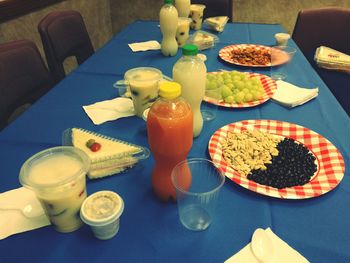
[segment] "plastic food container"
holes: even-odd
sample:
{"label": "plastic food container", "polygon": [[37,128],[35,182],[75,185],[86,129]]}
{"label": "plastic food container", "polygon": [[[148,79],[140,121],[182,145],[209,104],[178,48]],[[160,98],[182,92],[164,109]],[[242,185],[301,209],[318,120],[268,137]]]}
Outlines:
{"label": "plastic food container", "polygon": [[82,221],[90,226],[92,230],[95,237],[102,240],[106,240],[111,238],[115,236],[119,231],[120,219],[124,209],[124,204],[123,200],[117,193],[110,191],[99,191],[89,196],[83,203],[80,212],[80,216]]}
{"label": "plastic food container", "polygon": [[215,44],[219,42],[219,38],[215,35],[207,32],[205,31],[199,30],[189,37],[187,44],[192,44],[197,46],[198,48],[198,50],[202,50],[211,48],[215,46]]}

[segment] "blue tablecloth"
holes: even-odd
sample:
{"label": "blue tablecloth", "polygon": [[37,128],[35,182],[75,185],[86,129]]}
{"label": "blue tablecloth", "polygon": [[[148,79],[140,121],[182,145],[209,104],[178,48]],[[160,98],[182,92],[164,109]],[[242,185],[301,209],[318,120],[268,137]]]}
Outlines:
{"label": "blue tablecloth", "polygon": [[[125,210],[121,218],[121,225],[118,235],[109,241],[100,241],[94,238],[88,226],[67,234],[58,233],[50,226],[9,237],[0,242],[0,262],[117,262],[222,262],[238,251],[249,242],[252,234],[256,228],[271,227],[274,232],[312,262],[350,262],[350,182],[349,163],[350,159],[349,118],[326,86],[304,57],[299,49],[293,61],[288,81],[301,86],[319,86],[319,97],[302,106],[290,110],[270,101],[254,108],[238,109],[220,108],[216,120],[206,123],[200,136],[195,139],[189,157],[209,157],[207,150],[209,138],[217,129],[227,124],[246,119],[273,119],[296,123],[311,129],[329,139],[342,153],[346,166],[344,179],[336,189],[320,197],[304,200],[284,200],[263,196],[247,190],[228,180],[223,187],[214,222],[205,232],[192,232],[185,229],[178,219],[176,204],[160,202],[153,194],[150,177],[154,161],[152,157],[123,174],[87,182],[88,194],[101,190],[111,190],[120,194],[125,202]],[[83,110],[81,106],[118,96],[112,85],[115,81],[122,78],[127,69],[139,66],[152,66],[161,69],[164,74],[171,76],[172,66],[181,54],[171,58],[164,57],[157,51],[132,53],[126,44],[154,39],[160,41],[161,35],[156,22],[136,21],[123,30],[81,66],[62,81],[18,119],[0,133],[1,192],[20,187],[18,176],[20,167],[27,158],[41,150],[61,144],[61,133],[69,127],[81,127],[148,147],[145,122],[135,116],[94,126]],[[274,43],[273,35],[284,30],[277,25],[243,24],[228,24],[223,33],[218,34],[220,41],[213,49],[202,51],[208,58],[206,64],[209,72],[222,69],[254,70],[225,64],[218,59],[218,52],[222,47],[235,43],[249,43],[270,45]],[[265,68],[253,71],[266,74],[270,73]],[[296,46],[291,40],[289,45]]]}

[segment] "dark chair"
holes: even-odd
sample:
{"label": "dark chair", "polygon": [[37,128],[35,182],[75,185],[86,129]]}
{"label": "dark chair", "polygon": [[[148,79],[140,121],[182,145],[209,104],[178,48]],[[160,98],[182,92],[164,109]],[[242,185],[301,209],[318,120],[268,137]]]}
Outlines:
{"label": "dark chair", "polygon": [[327,46],[342,52],[349,54],[350,52],[350,32],[349,28],[350,24],[350,9],[337,7],[327,7],[329,8],[324,8],[301,10],[298,14],[292,37],[303,53],[314,52],[316,48],[322,45]]}
{"label": "dark chair", "polygon": [[0,129],[4,128],[7,124],[49,90],[53,84],[52,78],[36,46],[32,41],[26,40],[20,40],[11,42],[0,44]]}
{"label": "dark chair", "polygon": [[325,69],[318,67],[314,60],[314,55],[317,48],[322,45],[350,55],[350,9],[337,7],[328,7],[315,9],[301,10],[298,14],[292,37],[310,63],[320,76],[347,113],[350,117],[350,88],[350,78],[349,74]]}
{"label": "dark chair", "polygon": [[227,16],[229,17],[229,21],[232,22],[232,0],[192,0],[191,3],[194,4],[202,4],[206,5],[203,18],[219,16]]}
{"label": "dark chair", "polygon": [[56,82],[58,82],[66,76],[63,63],[66,58],[73,56],[76,58],[78,64],[81,64],[94,53],[93,47],[82,17],[79,12],[71,10],[72,11],[53,11],[43,18],[38,25],[38,30],[40,34],[48,65],[49,68]]}

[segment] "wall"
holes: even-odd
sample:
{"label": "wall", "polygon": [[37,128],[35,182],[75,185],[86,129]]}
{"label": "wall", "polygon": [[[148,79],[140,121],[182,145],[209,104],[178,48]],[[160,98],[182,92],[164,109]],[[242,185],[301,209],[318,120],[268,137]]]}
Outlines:
{"label": "wall", "polygon": [[332,6],[346,7],[350,9],[350,0],[281,0],[233,0],[233,19],[237,22],[252,22],[272,24],[281,24],[287,32],[292,33],[299,10],[313,8]]}
{"label": "wall", "polygon": [[[54,10],[64,10],[71,9],[79,11],[82,15],[93,44],[94,48],[97,49],[107,42],[112,36],[112,31],[110,9],[110,0],[68,0],[31,13],[0,24],[0,43],[20,39],[29,39],[35,42],[44,58],[44,54],[39,34],[37,30],[37,26],[39,22],[45,15]],[[65,63],[66,72],[68,72],[77,65],[75,59],[68,59]]]}
{"label": "wall", "polygon": [[112,21],[112,29],[114,33],[118,32],[124,27],[128,24],[137,19],[146,20],[150,19],[155,20],[159,20],[159,11],[164,2],[163,0],[110,0],[110,4]]}

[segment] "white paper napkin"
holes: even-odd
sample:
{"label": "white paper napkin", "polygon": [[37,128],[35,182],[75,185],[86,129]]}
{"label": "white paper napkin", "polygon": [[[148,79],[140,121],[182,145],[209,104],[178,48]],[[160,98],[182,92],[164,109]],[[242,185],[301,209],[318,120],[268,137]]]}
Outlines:
{"label": "white paper napkin", "polygon": [[115,120],[124,117],[134,116],[135,114],[132,99],[119,97],[111,100],[107,100],[95,103],[87,106],[83,106],[83,108],[95,125],[98,125],[108,121]]}
{"label": "white paper napkin", "polygon": [[[39,201],[36,197],[34,192],[28,189],[22,187],[17,189],[11,190],[0,194],[0,240],[14,234],[23,232],[49,225],[51,224],[45,213]],[[21,211],[25,208],[29,212],[24,215]]]}
{"label": "white paper napkin", "polygon": [[139,42],[128,44],[130,48],[131,48],[133,52],[143,51],[152,50],[159,50],[161,47],[160,43],[158,41],[152,40],[151,41],[141,42]]}
{"label": "white paper napkin", "polygon": [[[270,263],[277,263],[281,262],[286,263],[308,263],[309,261],[298,252],[291,247],[284,241],[280,238],[268,227],[265,232],[271,240],[273,245],[274,251],[272,257],[267,261]],[[245,262],[254,263],[258,263],[260,262],[254,255],[251,248],[251,243],[249,243],[237,253],[225,261],[225,263],[240,263]]]}
{"label": "white paper napkin", "polygon": [[277,90],[272,98],[275,101],[287,107],[295,107],[303,104],[316,97],[317,97],[319,89],[315,88],[311,89],[301,88],[290,83],[281,80],[277,80],[279,81],[276,81],[277,86]]}

